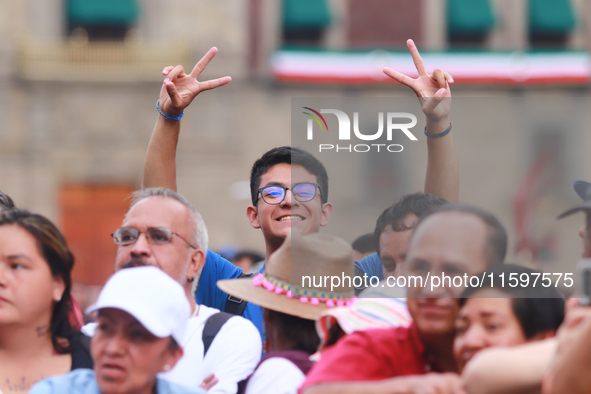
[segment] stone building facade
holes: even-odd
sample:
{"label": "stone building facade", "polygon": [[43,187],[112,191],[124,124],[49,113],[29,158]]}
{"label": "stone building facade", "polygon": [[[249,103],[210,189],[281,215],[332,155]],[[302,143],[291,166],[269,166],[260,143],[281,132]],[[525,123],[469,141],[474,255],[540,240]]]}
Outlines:
{"label": "stone building facade", "polygon": [[[78,256],[77,279],[85,284],[100,285],[111,272],[114,249],[108,234],[119,225],[127,203],[122,197],[140,186],[144,154],[157,114],[155,106],[164,66],[177,63],[189,68],[213,45],[220,50],[202,78],[232,75],[232,84],[198,96],[184,117],[178,155],[178,188],[199,208],[208,226],[212,248],[228,245],[264,250],[261,235],[250,227],[245,215],[248,200],[245,187],[253,161],[270,148],[291,143],[291,97],[403,97],[415,101],[413,93],[398,85],[298,84],[277,82],[273,77],[270,58],[282,44],[282,3],[277,0],[140,0],[140,15],[125,40],[112,42],[86,41],[84,37],[68,35],[64,0],[0,0],[0,188],[10,194],[19,206],[45,214],[62,226]],[[535,208],[536,219],[528,225],[545,229],[557,239],[554,252],[541,263],[550,271],[572,266],[582,248],[576,234],[583,218],[578,217],[555,222],[554,217],[576,200],[569,184],[576,179],[591,179],[591,157],[585,149],[591,145],[588,119],[591,106],[588,83],[571,85],[460,85],[454,88],[454,133],[460,165],[462,201],[486,208],[499,216],[515,240],[514,198],[533,163],[546,145],[556,147],[548,197]],[[421,49],[442,50],[448,48],[444,1],[367,0],[364,7],[356,0],[330,0],[332,20],[317,45],[322,49],[345,49],[363,45],[402,46],[408,30],[392,28],[373,34],[368,23],[387,10],[402,9],[401,21],[412,15],[412,30]],[[364,177],[361,170],[345,184],[332,185],[335,214],[325,231],[351,240],[372,229],[379,213],[403,194],[422,189],[426,163],[425,137],[421,135],[411,163],[398,161],[394,169],[400,188],[357,211],[350,193],[363,199]],[[526,0],[490,0],[496,11],[497,25],[480,45],[486,50],[527,50]],[[569,50],[590,51],[590,31],[584,29],[591,17],[591,10],[584,0],[572,0],[579,25],[568,36],[564,45]],[[510,254],[510,260],[528,260],[527,256]],[[525,112],[538,123],[523,122]]]}

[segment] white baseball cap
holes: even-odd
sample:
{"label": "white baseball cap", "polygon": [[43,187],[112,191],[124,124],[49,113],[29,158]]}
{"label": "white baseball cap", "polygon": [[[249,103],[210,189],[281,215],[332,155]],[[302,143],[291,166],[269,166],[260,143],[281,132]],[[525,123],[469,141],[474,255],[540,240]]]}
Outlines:
{"label": "white baseball cap", "polygon": [[150,332],[157,337],[161,338],[172,336],[177,343],[181,344],[186,326],[191,313],[189,302],[181,285],[175,281],[160,269],[152,266],[125,268],[115,273],[107,282],[103,288],[95,304],[87,308],[86,313],[90,313],[105,308],[114,308],[122,310],[128,313],[136,319]]}

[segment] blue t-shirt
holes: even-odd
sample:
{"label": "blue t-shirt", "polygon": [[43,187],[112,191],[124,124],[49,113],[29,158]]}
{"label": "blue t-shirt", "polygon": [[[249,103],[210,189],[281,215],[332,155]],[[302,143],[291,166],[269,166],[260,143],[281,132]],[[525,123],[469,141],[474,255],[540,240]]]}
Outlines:
{"label": "blue t-shirt", "polygon": [[[77,369],[66,375],[55,376],[42,380],[33,386],[29,394],[101,394],[95,378],[95,374],[93,370],[89,369]],[[206,391],[200,388],[196,388],[184,386],[161,379],[157,379],[156,384],[156,394],[206,394]]]}
{"label": "blue t-shirt", "polygon": [[374,276],[378,277],[380,281],[384,279],[382,263],[376,252],[372,254],[367,256],[362,259],[355,262],[355,267],[359,268],[359,269],[367,274],[368,278]]}
{"label": "blue t-shirt", "polygon": [[[244,271],[216,253],[208,249],[206,257],[206,261],[201,273],[195,297],[197,303],[224,311],[228,294],[217,287],[217,281],[225,279],[231,279],[238,278]],[[262,339],[264,330],[263,325],[262,311],[261,307],[252,303],[247,303],[243,315],[243,317],[251,321],[260,332]],[[260,271],[264,271],[264,264]]]}

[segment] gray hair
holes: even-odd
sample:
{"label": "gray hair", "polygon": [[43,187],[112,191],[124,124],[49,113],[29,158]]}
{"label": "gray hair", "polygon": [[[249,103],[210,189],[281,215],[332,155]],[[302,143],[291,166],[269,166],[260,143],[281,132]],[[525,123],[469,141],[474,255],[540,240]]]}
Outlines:
{"label": "gray hair", "polygon": [[195,233],[194,238],[194,244],[205,253],[207,253],[208,241],[208,232],[202,217],[193,205],[182,195],[170,189],[162,187],[157,188],[148,188],[136,191],[132,195],[131,207],[132,207],[142,200],[152,197],[158,197],[156,196],[171,198],[183,204],[188,210],[191,216]]}
{"label": "gray hair", "polygon": [[15,208],[15,206],[13,200],[6,194],[0,190],[0,209],[10,209]]}

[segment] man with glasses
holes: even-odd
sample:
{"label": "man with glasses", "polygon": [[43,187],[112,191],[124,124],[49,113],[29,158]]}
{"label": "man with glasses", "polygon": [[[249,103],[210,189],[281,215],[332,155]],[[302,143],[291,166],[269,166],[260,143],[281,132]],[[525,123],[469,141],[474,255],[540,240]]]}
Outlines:
{"label": "man with glasses", "polygon": [[[247,208],[247,215],[252,227],[262,231],[266,247],[266,258],[278,248],[292,228],[306,234],[317,232],[329,222],[333,209],[328,200],[328,176],[322,163],[308,152],[292,147],[273,148],[256,161],[252,169],[250,183],[252,205]],[[425,132],[427,136],[428,158],[425,191],[453,201],[457,201],[459,190],[458,170],[449,117],[451,105],[449,85],[453,80],[449,74],[436,69],[431,76],[427,74],[422,60],[414,43],[409,39],[408,46],[419,75],[415,80],[388,68],[383,69],[387,75],[412,89],[418,97],[427,119]],[[204,82],[197,81],[198,77],[218,51],[213,47],[197,64],[190,74],[185,74],[182,66],[168,67],[162,71],[166,77],[161,89],[158,104],[159,115],[149,144],[144,167],[143,187],[166,187],[176,191],[176,150],[180,129],[180,120],[184,110],[200,92],[222,86],[230,82],[230,76]],[[230,297],[216,287],[217,280],[241,277],[242,271],[213,252],[208,251],[196,296],[199,303],[240,314],[254,322],[262,334],[262,317],[260,308]]]}
{"label": "man with glasses", "polygon": [[119,245],[116,260],[116,270],[149,265],[158,267],[183,286],[193,312],[187,327],[183,343],[184,355],[172,370],[163,374],[162,378],[188,386],[197,387],[205,381],[207,389],[212,383],[211,373],[220,381],[207,392],[212,393],[236,393],[238,383],[250,375],[259,361],[262,347],[259,333],[252,323],[241,317],[235,316],[228,319],[209,343],[209,349],[203,333],[210,317],[218,315],[219,310],[195,303],[194,294],[199,274],[204,265],[208,239],[205,225],[200,215],[192,205],[180,194],[164,188],[153,188],[136,192],[130,208],[124,219],[122,227],[114,231],[112,235],[114,242]]}
{"label": "man with glasses", "polygon": [[305,234],[318,232],[321,226],[326,226],[332,214],[332,204],[328,203],[328,176],[322,163],[309,153],[298,148],[286,147],[279,147],[269,151],[254,163],[251,173],[251,179],[250,184],[252,205],[247,208],[247,215],[253,228],[261,229],[265,238],[266,248],[266,257],[279,248],[289,233],[293,229]]}
{"label": "man with glasses", "polygon": [[[286,147],[273,148],[253,164],[250,184],[252,205],[247,208],[247,213],[251,226],[262,231],[266,246],[265,257],[267,258],[279,248],[291,230],[295,229],[303,234],[318,232],[321,226],[328,224],[332,211],[332,205],[328,201],[328,177],[322,163],[308,152],[296,148]],[[252,321],[263,336],[262,311],[260,307],[229,296],[216,286],[217,280],[239,278],[243,272],[214,252],[208,251],[206,263],[201,274],[196,294],[197,302],[228,312],[241,315]]]}

